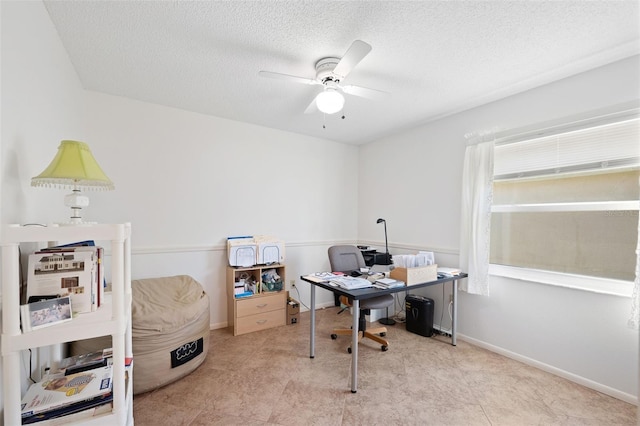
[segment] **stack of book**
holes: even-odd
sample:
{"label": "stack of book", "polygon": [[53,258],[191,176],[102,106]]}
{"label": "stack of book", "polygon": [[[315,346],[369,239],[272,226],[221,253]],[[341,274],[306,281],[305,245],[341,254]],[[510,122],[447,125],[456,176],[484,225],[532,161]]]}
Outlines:
{"label": "stack of book", "polygon": [[377,287],[385,289],[388,288],[402,287],[406,284],[402,281],[397,280],[389,278],[381,278],[376,280],[374,285]]}
{"label": "stack of book", "polygon": [[440,276],[445,277],[449,277],[458,276],[461,274],[461,270],[457,268],[447,267],[438,267],[437,270],[437,274]]}
{"label": "stack of book", "polygon": [[347,290],[353,290],[370,287],[372,286],[372,283],[368,280],[364,278],[348,276],[337,276],[339,277],[332,278],[329,283],[340,287]]}
{"label": "stack of book", "polygon": [[67,358],[61,361],[58,367],[48,374],[39,382],[32,384],[22,400],[22,424],[31,424],[46,420],[62,418],[66,421],[72,416],[76,418],[81,416],[88,417],[111,411],[113,398],[112,389],[112,349],[106,349],[98,352]]}
{"label": "stack of book", "polygon": [[[24,311],[23,326],[23,331],[29,331],[28,314],[35,311],[37,307],[28,305],[50,299],[68,297],[73,314],[77,314],[96,311],[102,304],[104,300],[104,275],[103,260],[104,250],[92,241],[84,241],[66,245],[47,248],[37,251],[29,256],[27,282],[27,306],[21,309]],[[48,321],[53,324],[58,321]]]}
{"label": "stack of book", "polygon": [[67,375],[110,365],[112,362],[113,352],[112,348],[106,348],[102,350],[69,357],[62,360],[50,371],[50,374],[60,374]]}

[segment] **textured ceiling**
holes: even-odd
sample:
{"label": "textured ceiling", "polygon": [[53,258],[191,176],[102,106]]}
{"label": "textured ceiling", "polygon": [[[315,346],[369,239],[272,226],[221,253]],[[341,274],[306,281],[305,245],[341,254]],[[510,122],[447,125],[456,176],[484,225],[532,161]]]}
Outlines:
{"label": "textured ceiling", "polygon": [[[92,90],[225,118],[352,144],[362,144],[439,117],[508,96],[558,79],[640,53],[639,1],[251,1],[45,1],[46,7],[84,87]],[[348,76],[345,82],[391,93],[385,101],[373,101],[347,95],[343,115],[304,114],[305,109],[322,87],[260,77],[259,71],[264,70],[315,79],[315,62],[326,56],[342,56],[356,38],[374,47]]]}

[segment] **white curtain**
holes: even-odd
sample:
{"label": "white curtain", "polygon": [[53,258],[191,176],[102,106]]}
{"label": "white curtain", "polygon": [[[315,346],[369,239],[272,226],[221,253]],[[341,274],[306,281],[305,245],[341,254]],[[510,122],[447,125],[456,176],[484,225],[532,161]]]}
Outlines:
{"label": "white curtain", "polygon": [[460,289],[469,293],[489,296],[489,291],[488,275],[490,247],[490,229],[491,209],[493,194],[492,186],[493,180],[493,163],[494,141],[481,142],[482,136],[468,136],[470,144],[466,149],[463,170],[463,177],[461,223],[460,260],[460,268],[469,274],[468,279],[460,281]]}
{"label": "white curtain", "polygon": [[[636,329],[640,329],[640,220],[639,218],[638,229],[638,240],[636,252],[637,259],[636,264],[634,287],[632,297],[632,310],[631,317],[628,322],[629,326]],[[639,184],[640,186],[640,179]]]}

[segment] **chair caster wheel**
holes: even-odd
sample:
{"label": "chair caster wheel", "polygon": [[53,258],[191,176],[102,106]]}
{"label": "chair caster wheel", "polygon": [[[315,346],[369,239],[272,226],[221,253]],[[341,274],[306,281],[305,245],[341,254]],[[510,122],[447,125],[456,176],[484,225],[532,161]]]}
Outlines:
{"label": "chair caster wheel", "polygon": [[379,334],[382,338],[383,337],[386,336],[386,332],[383,332]]}
{"label": "chair caster wheel", "polygon": [[385,352],[383,351],[388,351],[388,346],[384,345],[382,345],[381,348],[382,351]]}
{"label": "chair caster wheel", "polygon": [[352,350],[350,346],[347,350],[350,355],[352,352]]}
{"label": "chair caster wheel", "polygon": [[331,336],[330,336],[332,340],[336,340],[337,338],[337,334],[331,334]]}

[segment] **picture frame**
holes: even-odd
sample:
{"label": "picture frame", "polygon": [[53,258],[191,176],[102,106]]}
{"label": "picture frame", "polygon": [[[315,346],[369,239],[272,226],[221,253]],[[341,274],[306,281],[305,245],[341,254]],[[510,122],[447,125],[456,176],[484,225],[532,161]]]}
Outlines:
{"label": "picture frame", "polygon": [[71,302],[71,295],[46,299],[23,305],[20,308],[23,333],[54,325],[66,322],[71,321],[73,317]]}

